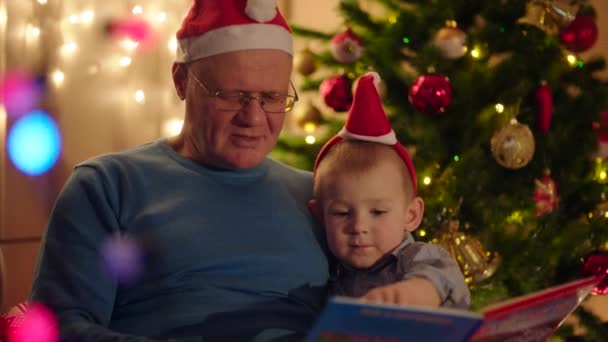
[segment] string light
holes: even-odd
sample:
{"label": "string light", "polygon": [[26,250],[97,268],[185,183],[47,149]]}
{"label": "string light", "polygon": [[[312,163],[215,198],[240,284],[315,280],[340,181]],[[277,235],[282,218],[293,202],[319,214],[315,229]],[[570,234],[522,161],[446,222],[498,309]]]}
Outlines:
{"label": "string light", "polygon": [[94,12],[90,10],[89,10],[81,13],[80,17],[80,21],[87,24],[93,23],[92,22],[95,16]]}
{"label": "string light", "polygon": [[167,120],[163,123],[162,132],[165,137],[171,137],[177,135],[181,132],[183,126],[184,120],[176,118],[172,118]]}
{"label": "string light", "polygon": [[72,24],[76,24],[80,22],[80,19],[78,15],[70,15],[69,20],[70,23]]}
{"label": "string light", "polygon": [[425,177],[423,180],[423,184],[428,186],[429,185],[433,182],[432,181],[430,177]]}
{"label": "string light", "polygon": [[569,54],[566,58],[568,62],[571,66],[576,66],[578,59],[575,55]]}
{"label": "string light", "polygon": [[428,234],[427,233],[424,229],[420,229],[419,231],[418,229],[418,234],[420,237],[424,237]]}
{"label": "string light", "polygon": [[74,53],[78,48],[78,45],[74,42],[64,44],[61,48],[61,52],[65,55],[70,55]]}
{"label": "string light", "polygon": [[119,65],[122,67],[127,67],[131,65],[132,61],[132,59],[131,58],[127,56],[124,56],[120,58]]}
{"label": "string light", "polygon": [[135,41],[128,38],[124,38],[120,43],[121,46],[126,50],[130,52],[134,51],[139,45],[139,43]]}
{"label": "string light", "polygon": [[37,2],[41,5],[45,5],[47,4],[47,0],[37,0]]}
{"label": "string light", "polygon": [[476,59],[479,59],[481,56],[481,52],[479,48],[475,47],[472,51],[471,49],[471,56]]}
{"label": "string light", "polygon": [[458,162],[460,161],[460,157],[458,155],[454,155],[453,160],[455,161],[453,162]]}
{"label": "string light", "polygon": [[132,12],[135,15],[139,15],[143,13],[143,9],[141,5],[137,5],[133,7]]}
{"label": "string light", "polygon": [[135,93],[135,101],[140,104],[143,104],[145,101],[145,94],[143,90],[137,90]]}
{"label": "string light", "polygon": [[167,14],[165,12],[161,12],[159,13],[158,13],[156,17],[157,21],[161,23],[165,22],[167,18]]}
{"label": "string light", "polygon": [[391,15],[393,16],[390,16],[388,21],[389,21],[390,24],[394,24],[397,23],[397,17],[395,15]]}
{"label": "string light", "polygon": [[173,53],[177,50],[178,44],[177,38],[175,37],[173,37],[169,39],[167,46],[169,51]]}
{"label": "string light", "polygon": [[599,175],[599,179],[602,181],[605,181],[607,179],[608,175],[606,171],[601,171]]}
{"label": "string light", "polygon": [[51,73],[51,79],[55,85],[56,86],[58,87],[62,85],[65,79],[65,75],[62,71],[58,70],[56,70]]}
{"label": "string light", "polygon": [[495,106],[495,108],[498,114],[499,113],[503,113],[505,109],[504,105],[500,103],[497,103]]}
{"label": "string light", "polygon": [[316,143],[316,138],[314,136],[310,135],[305,138],[306,143],[311,145]]}
{"label": "string light", "polygon": [[41,32],[40,28],[36,26],[29,24],[28,23],[27,30],[26,28],[28,36],[35,38],[37,38],[40,36]]}
{"label": "string light", "polygon": [[303,128],[307,133],[311,133],[315,131],[317,127],[316,123],[308,122],[306,123],[305,123]]}

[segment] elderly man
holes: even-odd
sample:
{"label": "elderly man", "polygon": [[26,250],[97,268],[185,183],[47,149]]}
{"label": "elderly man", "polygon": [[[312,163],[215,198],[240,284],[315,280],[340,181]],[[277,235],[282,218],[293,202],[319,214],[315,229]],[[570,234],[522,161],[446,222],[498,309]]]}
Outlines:
{"label": "elderly man", "polygon": [[[146,341],[147,337],[161,339],[197,336],[206,341],[297,340],[304,336],[322,306],[328,266],[321,238],[305,207],[312,190],[311,175],[268,159],[267,155],[275,145],[286,115],[298,99],[291,81],[292,47],[290,30],[273,1],[235,0],[196,0],[177,34],[179,45],[173,76],[177,94],[186,104],[185,123],[179,136],[154,142],[126,151],[97,157],[77,165],[56,202],[43,243],[31,298],[51,308],[59,320],[61,337],[68,341]],[[126,282],[99,268],[107,243],[117,236],[126,237],[139,245],[144,262],[137,278]]]}

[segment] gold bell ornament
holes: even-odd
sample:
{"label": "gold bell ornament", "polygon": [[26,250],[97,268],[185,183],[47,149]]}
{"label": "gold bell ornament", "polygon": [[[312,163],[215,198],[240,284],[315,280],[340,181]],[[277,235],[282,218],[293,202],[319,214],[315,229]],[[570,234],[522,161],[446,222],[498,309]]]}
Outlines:
{"label": "gold bell ornament", "polygon": [[468,284],[477,284],[491,277],[496,271],[501,263],[502,259],[498,253],[487,251],[480,241],[473,237],[467,235],[459,230],[460,222],[456,219],[452,218],[443,222],[443,231],[439,238],[433,241],[446,249],[454,259],[456,259],[463,273]]}

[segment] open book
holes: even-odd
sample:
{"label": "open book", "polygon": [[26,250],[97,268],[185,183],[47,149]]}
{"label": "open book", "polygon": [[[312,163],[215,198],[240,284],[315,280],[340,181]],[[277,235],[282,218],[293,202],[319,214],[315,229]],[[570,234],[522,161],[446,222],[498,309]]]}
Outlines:
{"label": "open book", "polygon": [[451,342],[468,341],[480,342],[501,341],[546,341],[572,311],[577,308],[593,289],[604,277],[600,276],[575,281],[496,304],[477,313],[460,310],[442,308],[438,309],[406,306],[374,304],[343,297],[335,297],[330,300],[305,341],[342,342],[395,342],[399,341],[416,342],[432,341],[437,342],[447,341]]}

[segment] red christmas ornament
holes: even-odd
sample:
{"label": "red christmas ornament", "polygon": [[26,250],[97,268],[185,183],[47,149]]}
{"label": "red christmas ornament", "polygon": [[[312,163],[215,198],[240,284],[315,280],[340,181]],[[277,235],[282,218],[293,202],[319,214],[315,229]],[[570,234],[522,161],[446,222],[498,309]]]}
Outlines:
{"label": "red christmas ornament", "polygon": [[320,93],[325,103],[331,108],[338,112],[347,111],[350,109],[353,99],[351,84],[350,80],[344,75],[340,75],[329,78],[323,81],[320,86]]}
{"label": "red christmas ornament", "polygon": [[557,185],[555,181],[551,178],[551,172],[547,169],[544,176],[540,179],[535,179],[535,189],[533,199],[536,204],[536,217],[541,216],[553,212],[559,203],[559,199],[557,189]]}
{"label": "red christmas ornament", "polygon": [[598,28],[594,18],[589,15],[577,15],[576,17],[559,35],[561,42],[565,45],[568,50],[575,52],[582,52],[591,48],[596,42],[598,38]]}
{"label": "red christmas ornament", "polygon": [[331,42],[331,53],[338,62],[348,64],[353,63],[359,59],[363,55],[364,47],[364,41],[358,36],[350,29],[350,28],[334,36]]}
{"label": "red christmas ornament", "polygon": [[538,126],[541,132],[544,134],[548,133],[552,119],[554,103],[553,102],[553,94],[550,88],[543,80],[537,89],[536,88],[535,95],[535,99],[537,107],[538,115]]}
{"label": "red christmas ornament", "polygon": [[602,276],[605,278],[594,288],[592,293],[598,295],[604,295],[608,294],[608,252],[604,251],[597,251],[593,252],[583,259],[582,276]]}
{"label": "red christmas ornament", "polygon": [[416,108],[429,114],[444,113],[446,109],[452,101],[452,90],[449,79],[443,75],[434,73],[422,75],[417,78],[409,90],[409,102]]}
{"label": "red christmas ornament", "polygon": [[592,123],[592,131],[596,134],[598,141],[598,150],[593,154],[592,158],[604,158],[608,157],[608,111],[600,113],[600,121]]}

